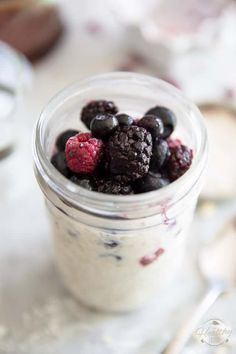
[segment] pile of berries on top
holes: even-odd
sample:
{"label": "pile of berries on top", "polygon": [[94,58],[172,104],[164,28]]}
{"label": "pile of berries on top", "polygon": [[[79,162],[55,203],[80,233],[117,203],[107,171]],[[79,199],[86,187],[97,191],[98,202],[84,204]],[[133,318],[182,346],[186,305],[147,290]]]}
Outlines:
{"label": "pile of berries on top", "polygon": [[110,101],[99,100],[88,103],[82,110],[81,119],[91,132],[85,133],[73,130],[64,131],[57,139],[56,144],[57,151],[51,160],[52,164],[66,177],[81,187],[103,193],[124,195],[142,193],[162,188],[183,175],[190,167],[193,156],[192,150],[183,144],[177,139],[173,140],[169,138],[175,128],[176,122],[175,114],[168,108],[157,106],[149,110],[141,119],[137,120],[127,114],[119,113],[115,104]]}

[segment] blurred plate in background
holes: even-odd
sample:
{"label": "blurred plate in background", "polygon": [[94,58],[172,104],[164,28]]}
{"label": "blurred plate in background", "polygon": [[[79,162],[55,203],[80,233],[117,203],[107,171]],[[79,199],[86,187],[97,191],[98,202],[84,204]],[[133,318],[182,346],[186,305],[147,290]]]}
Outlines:
{"label": "blurred plate in background", "polygon": [[236,197],[236,166],[235,162],[236,142],[236,109],[229,105],[215,104],[214,103],[201,105],[199,107],[205,119],[209,138],[209,161],[205,184],[201,194],[201,197],[205,199],[220,200],[232,199]]}

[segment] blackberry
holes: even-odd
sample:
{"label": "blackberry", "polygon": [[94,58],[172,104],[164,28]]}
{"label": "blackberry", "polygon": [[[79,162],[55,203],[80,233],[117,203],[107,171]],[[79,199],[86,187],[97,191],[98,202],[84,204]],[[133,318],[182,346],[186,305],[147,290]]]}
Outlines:
{"label": "blackberry", "polygon": [[128,126],[133,124],[134,121],[132,117],[126,114],[120,113],[122,114],[117,114],[116,117],[118,121],[119,125],[128,125]]}
{"label": "blackberry", "polygon": [[145,129],[141,127],[135,126],[124,126],[117,129],[113,136],[111,136],[108,143],[109,163],[110,172],[115,175],[123,175],[127,176],[130,180],[134,180],[142,177],[148,172],[149,168],[150,161],[152,153],[152,137],[150,133]]}
{"label": "blackberry", "polygon": [[166,178],[161,175],[162,174],[150,172],[142,179],[140,179],[134,182],[133,188],[136,193],[142,193],[160,189],[169,184],[171,182]]}
{"label": "blackberry", "polygon": [[154,115],[160,119],[161,119],[164,126],[164,131],[161,136],[162,138],[166,138],[170,136],[174,130],[175,129],[176,123],[177,120],[175,115],[174,112],[169,109],[165,107],[159,106],[155,106],[146,112],[146,115]]}
{"label": "blackberry", "polygon": [[74,183],[88,190],[92,190],[93,189],[92,186],[91,181],[89,177],[74,175],[72,176],[71,176],[70,180]]}
{"label": "blackberry", "polygon": [[120,183],[127,184],[130,182],[130,177],[124,174],[122,175],[112,175],[113,180]]}
{"label": "blackberry", "polygon": [[153,139],[159,138],[163,133],[164,131],[164,127],[162,121],[154,115],[145,115],[143,118],[138,121],[137,125],[144,128],[151,133]]}
{"label": "blackberry", "polygon": [[163,167],[163,168],[171,181],[174,181],[180,177],[190,168],[192,161],[193,157],[193,153],[191,149],[188,147],[182,144],[181,143],[178,139],[174,140],[170,140],[168,141],[169,149],[170,153]]}
{"label": "blackberry", "polygon": [[154,172],[158,172],[164,163],[168,155],[169,151],[168,144],[165,140],[161,139],[156,139],[153,143],[152,156],[150,166],[150,170]]}
{"label": "blackberry", "polygon": [[59,151],[64,152],[65,150],[66,143],[70,137],[71,137],[79,133],[79,131],[70,129],[65,131],[59,135],[56,141],[56,146],[58,150]]}
{"label": "blackberry", "polygon": [[111,194],[118,195],[126,195],[133,194],[133,190],[131,186],[131,185],[118,182],[111,179],[102,179],[98,181],[97,182],[97,191],[101,193]]}
{"label": "blackberry", "polygon": [[63,152],[58,152],[52,156],[51,161],[51,162],[56,169],[63,175],[68,178],[70,175],[70,171],[68,167],[67,166],[65,153]]}
{"label": "blackberry", "polygon": [[90,129],[90,125],[93,119],[99,114],[105,114],[107,113],[115,115],[118,111],[118,109],[115,104],[111,101],[101,100],[95,100],[90,102],[84,107],[83,108],[81,112],[81,119],[88,129]]}
{"label": "blackberry", "polygon": [[119,125],[117,118],[114,115],[110,114],[98,114],[92,121],[90,125],[90,128],[92,133],[94,137],[102,139],[106,139],[108,137],[116,130]]}

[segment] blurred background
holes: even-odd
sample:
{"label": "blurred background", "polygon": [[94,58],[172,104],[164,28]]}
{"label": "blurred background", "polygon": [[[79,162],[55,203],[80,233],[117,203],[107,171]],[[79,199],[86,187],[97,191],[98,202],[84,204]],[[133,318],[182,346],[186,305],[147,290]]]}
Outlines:
{"label": "blurred background", "polygon": [[[141,349],[143,344],[158,332],[165,341],[178,325],[181,318],[178,309],[181,304],[192,304],[201,291],[202,284],[192,262],[196,251],[205,240],[211,239],[223,222],[236,214],[236,156],[236,72],[235,68],[236,48],[236,2],[232,0],[181,0],[157,0],[0,0],[0,314],[0,354],[11,353],[100,353],[154,353],[159,344]],[[100,73],[119,70],[140,72],[161,78],[181,89],[187,97],[196,103],[204,115],[208,129],[210,144],[209,170],[194,223],[188,272],[183,275],[183,288],[175,291],[175,302],[171,295],[165,301],[165,311],[150,310],[143,314],[142,326],[137,314],[127,318],[112,318],[89,314],[83,309],[78,310],[77,306],[64,290],[54,270],[47,220],[41,195],[33,176],[31,145],[33,127],[42,109],[54,94],[69,84],[82,78]],[[235,305],[235,294],[216,306],[207,318],[221,317],[235,327],[231,312]],[[212,353],[211,348],[198,344],[190,353]]]}

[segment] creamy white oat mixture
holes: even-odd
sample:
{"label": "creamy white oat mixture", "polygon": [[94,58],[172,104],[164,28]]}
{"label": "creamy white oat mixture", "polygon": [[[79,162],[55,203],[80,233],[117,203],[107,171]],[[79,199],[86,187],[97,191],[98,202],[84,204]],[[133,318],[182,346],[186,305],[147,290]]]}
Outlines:
{"label": "creamy white oat mixture", "polygon": [[150,299],[175,276],[180,267],[185,249],[186,237],[186,230],[192,218],[193,210],[191,206],[176,219],[171,220],[155,227],[132,231],[117,232],[109,230],[102,230],[84,225],[63,214],[53,206],[49,205],[54,236],[56,259],[66,285],[79,301],[91,307],[107,311],[129,311],[142,306]]}

